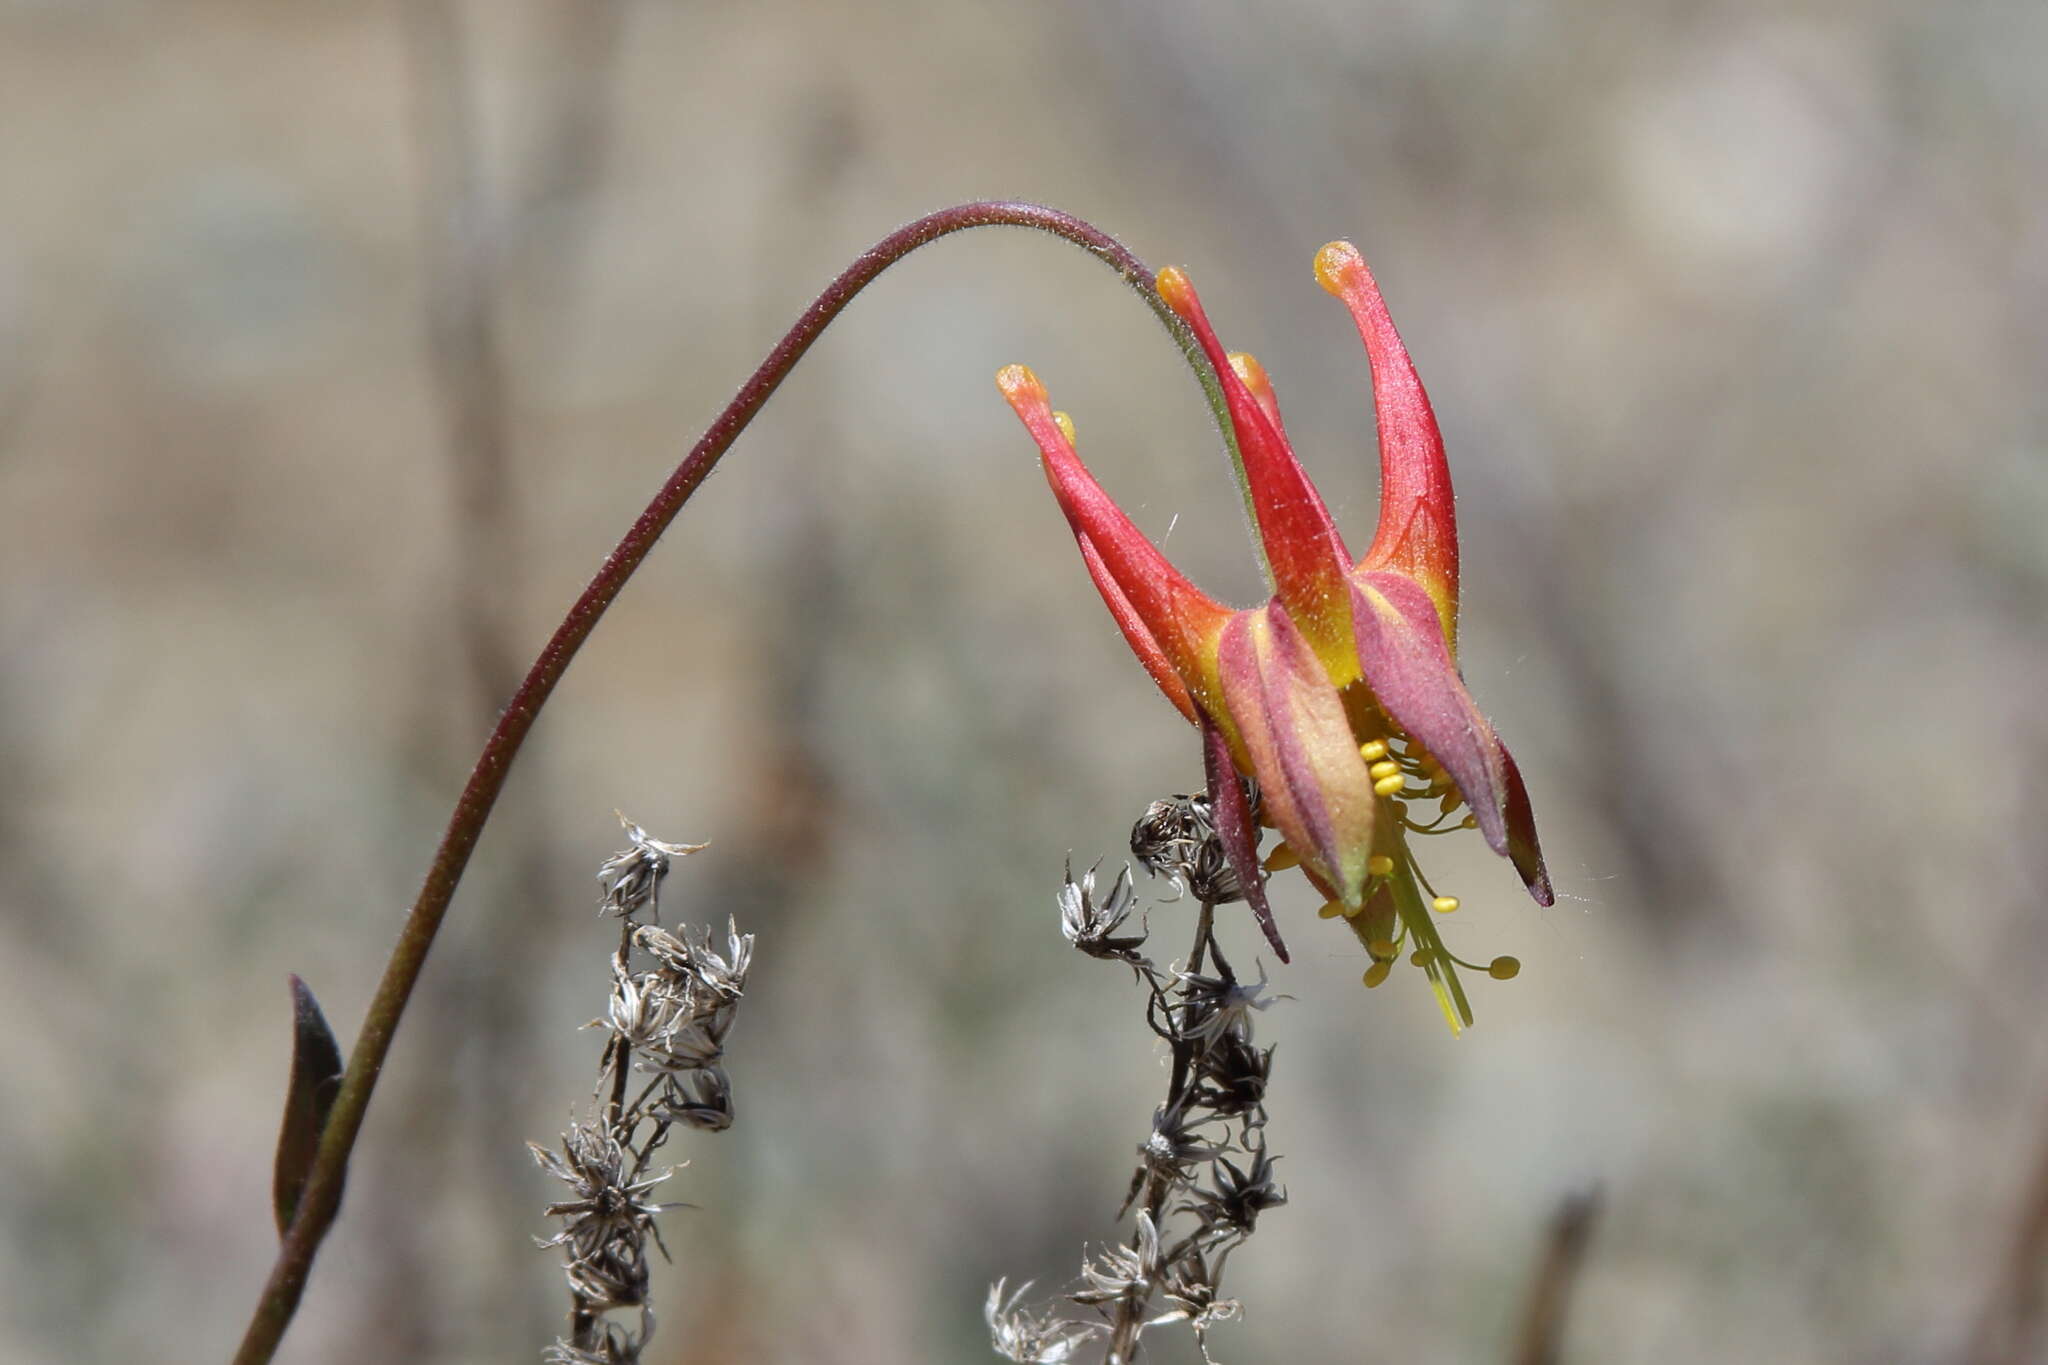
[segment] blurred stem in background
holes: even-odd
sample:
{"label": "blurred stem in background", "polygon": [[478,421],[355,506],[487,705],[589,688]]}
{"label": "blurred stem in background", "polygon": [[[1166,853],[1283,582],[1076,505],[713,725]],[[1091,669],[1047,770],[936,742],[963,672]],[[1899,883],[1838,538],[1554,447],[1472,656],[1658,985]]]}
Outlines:
{"label": "blurred stem in background", "polygon": [[[488,179],[475,59],[479,47],[457,0],[407,0],[398,15],[415,165],[422,323],[448,493],[449,612],[432,623],[419,651],[420,683],[395,768],[410,790],[429,785],[473,744],[476,718],[493,714],[519,683],[521,661],[516,628],[528,546],[519,524],[517,383],[504,324],[508,294],[523,278],[543,282],[531,322],[544,335],[564,334],[582,235],[566,229],[588,219],[601,178],[620,17],[618,0],[586,0],[561,10],[549,85],[518,105],[537,121],[506,189],[494,194]],[[407,1073],[401,1104],[416,1117],[407,1144],[380,1154],[380,1175],[359,1185],[399,1208],[449,1200],[467,1183],[502,1189],[523,1171],[519,1154],[495,1138],[523,1059],[538,1049],[530,985],[553,950],[557,847],[533,802],[513,801],[498,818],[515,866],[494,887],[488,951],[464,943],[448,965],[452,977],[415,1025],[421,1051],[436,1064]],[[377,1340],[360,1345],[397,1358],[435,1355],[440,1324],[505,1310],[496,1294],[523,1237],[525,1216],[514,1203],[486,1195],[466,1201],[496,1225],[478,1241],[503,1250],[499,1258],[450,1257],[433,1245],[441,1218],[391,1217],[379,1265]],[[530,1336],[544,1316],[531,1304]],[[403,821],[412,802],[393,802]],[[432,1304],[465,1303],[454,1314]],[[452,675],[462,686],[436,686]]]}
{"label": "blurred stem in background", "polygon": [[1561,1201],[1552,1216],[1531,1283],[1512,1357],[1513,1365],[1559,1365],[1574,1291],[1588,1249],[1601,1202],[1596,1191],[1570,1195]]}
{"label": "blurred stem in background", "polygon": [[2037,1139],[2038,1149],[2027,1185],[2017,1204],[2009,1248],[2002,1262],[1994,1264],[1992,1284],[1963,1359],[1967,1365],[2019,1365],[2039,1358],[2036,1348],[2043,1304],[2043,1279],[2048,1273],[2048,1121],[2044,1121]]}
{"label": "blurred stem in background", "polygon": [[429,360],[444,431],[443,447],[453,484],[452,555],[458,624],[472,682],[492,704],[516,681],[518,662],[507,628],[508,605],[517,599],[517,572],[522,558],[516,542],[509,387],[497,323],[501,224],[487,203],[469,52],[453,0],[414,0],[403,7],[406,68],[411,84],[412,126],[418,165],[422,263]]}

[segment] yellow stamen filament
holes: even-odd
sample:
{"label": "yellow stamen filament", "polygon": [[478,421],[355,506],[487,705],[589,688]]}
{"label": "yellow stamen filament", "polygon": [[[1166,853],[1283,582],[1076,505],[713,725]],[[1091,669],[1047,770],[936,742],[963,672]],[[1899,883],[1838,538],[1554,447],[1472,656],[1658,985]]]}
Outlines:
{"label": "yellow stamen filament", "polygon": [[1426,825],[1404,819],[1403,823],[1405,828],[1413,833],[1429,835],[1447,833],[1463,827],[1460,823],[1446,821],[1440,817]]}

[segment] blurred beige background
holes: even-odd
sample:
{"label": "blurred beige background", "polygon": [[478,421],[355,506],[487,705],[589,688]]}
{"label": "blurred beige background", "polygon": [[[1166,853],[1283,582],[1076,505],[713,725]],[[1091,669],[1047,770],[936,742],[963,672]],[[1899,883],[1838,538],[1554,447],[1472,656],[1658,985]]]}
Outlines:
{"label": "blurred beige background", "polygon": [[[1231,1266],[1248,1314],[1213,1340],[1222,1360],[1502,1360],[1548,1211],[1592,1184],[1606,1194],[1566,1354],[1581,1361],[1963,1361],[2006,1262],[2048,1111],[2041,1000],[2048,673],[2048,9],[2033,3],[1478,3],[690,5],[662,0],[490,0],[461,6],[150,0],[0,0],[0,1359],[224,1359],[269,1264],[268,1172],[295,969],[348,1040],[493,709],[614,537],[816,287],[890,227],[944,203],[994,194],[1051,201],[1192,272],[1226,340],[1267,362],[1302,454],[1357,543],[1370,535],[1375,489],[1364,361],[1347,317],[1310,279],[1314,248],[1347,235],[1372,259],[1441,414],[1463,498],[1466,675],[1528,773],[1562,901],[1539,913],[1476,840],[1430,852],[1461,952],[1520,954],[1522,979],[1477,987],[1478,1028],[1454,1042],[1412,973],[1368,996],[1358,947],[1278,879],[1296,966],[1278,970],[1271,1141],[1293,1197]],[[993,371],[1026,360],[1044,377],[1109,486],[1204,586],[1250,603],[1257,573],[1205,407],[1157,325],[1097,264],[1050,238],[980,232],[898,266],[832,331],[679,522],[565,681],[479,853],[370,1115],[345,1210],[281,1360],[534,1360],[566,1306],[523,1139],[550,1139],[589,1091],[611,934],[591,913],[617,806],[665,837],[715,841],[670,881],[669,917],[740,917],[760,955],[732,1052],[739,1126],[678,1139],[655,1360],[986,1360],[981,1295],[998,1274],[1057,1287],[1104,1236],[1163,1078],[1125,974],[1065,949],[1052,903],[1063,859],[1115,858],[1145,801],[1200,781],[1195,740],[1132,662],[1094,596]],[[1187,906],[1156,911],[1159,950],[1179,951]]]}

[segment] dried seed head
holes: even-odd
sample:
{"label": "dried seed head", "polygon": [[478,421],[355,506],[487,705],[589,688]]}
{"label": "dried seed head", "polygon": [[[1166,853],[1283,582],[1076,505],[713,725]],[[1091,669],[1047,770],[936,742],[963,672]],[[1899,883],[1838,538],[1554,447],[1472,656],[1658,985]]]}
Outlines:
{"label": "dried seed head", "polygon": [[1214,835],[1213,819],[1207,794],[1177,794],[1152,802],[1131,830],[1130,846],[1133,857],[1152,875],[1176,875],[1190,856],[1190,846],[1198,845]]}
{"label": "dried seed head", "polygon": [[[1153,802],[1133,827],[1129,844],[1134,858],[1152,875],[1169,876],[1199,900],[1218,905],[1243,900],[1242,887],[1217,835],[1209,796],[1205,793],[1173,795]],[[1245,781],[1246,794],[1254,812],[1258,802],[1255,784]]]}
{"label": "dried seed head", "polygon": [[682,978],[688,978],[694,975],[688,943],[683,939],[655,925],[645,925],[634,928],[632,937],[634,945],[646,952],[670,973]]}
{"label": "dried seed head", "polygon": [[647,1300],[649,1277],[643,1242],[615,1241],[578,1256],[566,1268],[566,1277],[572,1291],[591,1312],[604,1312],[618,1308],[644,1305]]}
{"label": "dried seed head", "polygon": [[1227,1031],[1199,1058],[1197,1102],[1221,1117],[1254,1116],[1263,1104],[1270,1077],[1272,1049],[1257,1050],[1248,1039]]}
{"label": "dried seed head", "polygon": [[1225,1157],[1215,1163],[1212,1188],[1197,1191],[1189,1207],[1207,1227],[1238,1239],[1251,1236],[1260,1212],[1287,1203],[1287,1194],[1273,1180],[1273,1162],[1261,1145],[1251,1153],[1252,1159],[1247,1168],[1242,1169]]}
{"label": "dried seed head", "polygon": [[736,1001],[743,995],[746,976],[750,967],[754,941],[754,935],[742,935],[737,931],[736,920],[729,916],[726,954],[722,956],[711,949],[711,930],[708,926],[701,930],[701,941],[691,947],[691,954],[697,978],[728,1001]]}
{"label": "dried seed head", "polygon": [[712,949],[710,928],[703,929],[694,943],[687,928],[680,937],[654,925],[642,925],[633,930],[633,943],[654,958],[678,982],[700,983],[725,1002],[736,1001],[743,995],[746,975],[750,967],[754,937],[737,933],[736,924],[730,920],[726,953],[722,955]]}
{"label": "dried seed head", "polygon": [[1091,867],[1078,883],[1072,878],[1070,863],[1058,896],[1063,936],[1082,952],[1097,958],[1112,958],[1134,963],[1144,960],[1135,952],[1145,942],[1145,935],[1116,937],[1114,932],[1124,924],[1135,905],[1135,896],[1128,867],[1120,870],[1107,895],[1098,902],[1096,896],[1096,869]]}
{"label": "dried seed head", "polygon": [[984,1313],[995,1352],[1016,1365],[1064,1365],[1074,1359],[1078,1348],[1101,1330],[1093,1324],[1060,1320],[1049,1308],[1035,1311],[1024,1306],[1022,1301],[1031,1287],[1029,1282],[1005,1300],[1005,1281],[1000,1279],[991,1286]]}
{"label": "dried seed head", "polygon": [[1196,899],[1215,905],[1233,903],[1244,899],[1242,884],[1237,872],[1230,864],[1220,838],[1212,836],[1198,845],[1192,859],[1181,874],[1183,883]]}
{"label": "dried seed head", "polygon": [[1080,1275],[1085,1287],[1068,1296],[1071,1301],[1084,1306],[1093,1306],[1111,1302],[1130,1295],[1145,1296],[1163,1271],[1158,1227],[1149,1210],[1138,1213],[1135,1245],[1106,1247],[1093,1258],[1084,1258]]}
{"label": "dried seed head", "polygon": [[[1169,1311],[1148,1320],[1148,1327],[1179,1321],[1186,1321],[1199,1338],[1218,1322],[1234,1319],[1240,1315],[1241,1305],[1238,1301],[1217,1298],[1218,1287],[1203,1258],[1196,1253],[1175,1264],[1161,1287],[1161,1295],[1170,1306]],[[1205,1346],[1202,1353],[1205,1361],[1209,1359]]]}
{"label": "dried seed head", "polygon": [[625,829],[630,846],[608,858],[600,867],[598,879],[603,890],[600,913],[632,918],[644,912],[651,914],[657,909],[660,884],[669,872],[671,858],[697,852],[708,845],[671,843],[654,839],[621,813],[615,812]]}
{"label": "dried seed head", "polygon": [[614,1322],[604,1323],[602,1338],[589,1347],[579,1347],[565,1340],[558,1340],[542,1352],[543,1365],[638,1365],[644,1345],[653,1333],[653,1314],[642,1305],[642,1329],[636,1337]]}
{"label": "dried seed head", "polygon": [[1267,979],[1262,968],[1259,980],[1248,984],[1231,977],[1214,977],[1184,972],[1175,973],[1182,986],[1181,997],[1172,1010],[1177,1034],[1209,1048],[1227,1034],[1233,1034],[1248,1042],[1251,1036],[1251,1012],[1267,1010],[1279,997],[1266,995]]}
{"label": "dried seed head", "polygon": [[547,1206],[546,1215],[567,1219],[563,1231],[541,1245],[593,1246],[624,1237],[637,1237],[650,1227],[655,1216],[666,1206],[647,1199],[646,1194],[671,1176],[673,1167],[642,1179],[633,1179],[627,1149],[598,1119],[573,1125],[563,1136],[561,1152],[528,1143],[538,1165],[570,1187],[573,1198]]}
{"label": "dried seed head", "polygon": [[722,1131],[732,1125],[734,1114],[730,1080],[720,1066],[713,1065],[665,1075],[660,1096],[645,1110],[649,1117],[669,1123],[681,1123],[706,1131]]}

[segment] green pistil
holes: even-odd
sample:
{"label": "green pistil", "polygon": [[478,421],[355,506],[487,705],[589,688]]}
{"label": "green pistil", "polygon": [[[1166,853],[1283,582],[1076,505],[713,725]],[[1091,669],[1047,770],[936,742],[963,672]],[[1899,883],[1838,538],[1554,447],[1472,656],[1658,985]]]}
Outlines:
{"label": "green pistil", "polygon": [[1473,1023],[1473,1016],[1451,957],[1434,925],[1429,904],[1423,899],[1415,867],[1404,849],[1387,881],[1403,931],[1403,938],[1417,944],[1416,951],[1424,955],[1423,968],[1436,999],[1454,1035]]}

